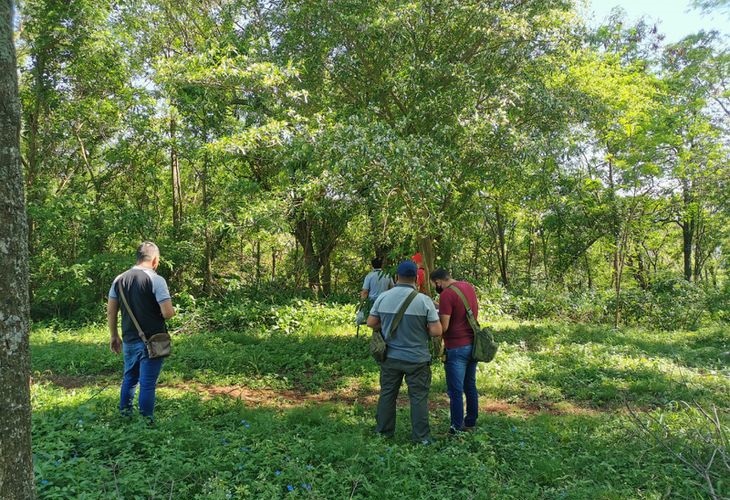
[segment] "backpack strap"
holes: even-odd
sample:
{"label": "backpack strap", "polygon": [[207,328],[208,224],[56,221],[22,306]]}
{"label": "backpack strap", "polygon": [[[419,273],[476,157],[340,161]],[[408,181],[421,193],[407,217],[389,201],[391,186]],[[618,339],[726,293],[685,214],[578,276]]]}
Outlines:
{"label": "backpack strap", "polygon": [[467,299],[463,293],[459,288],[452,284],[446,288],[453,290],[461,299],[465,307],[469,324],[475,334],[481,329],[478,322],[475,317]]}
{"label": "backpack strap", "polygon": [[406,310],[415,297],[420,293],[415,289],[407,296],[394,319],[393,323],[391,326],[389,334],[389,338],[394,338],[396,330],[401,320],[404,315]]}

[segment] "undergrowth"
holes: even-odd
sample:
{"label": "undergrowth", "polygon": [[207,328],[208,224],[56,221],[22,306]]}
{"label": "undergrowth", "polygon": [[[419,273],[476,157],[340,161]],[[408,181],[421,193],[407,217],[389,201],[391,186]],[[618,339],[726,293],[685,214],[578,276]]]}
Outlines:
{"label": "undergrowth", "polygon": [[[373,436],[378,367],[368,358],[364,330],[357,337],[350,307],[293,300],[285,305],[258,303],[234,314],[233,305],[219,311],[220,317],[206,318],[204,329],[192,328],[190,317],[177,320],[173,356],[166,360],[160,382],[155,426],[150,427],[137,418],[119,418],[116,408],[122,359],[109,352],[105,327],[64,328],[58,324],[38,325],[31,334],[33,369],[32,398],[35,471],[39,498],[403,498],[666,498],[721,498],[730,494],[721,474],[704,477],[677,456],[684,448],[698,457],[708,456],[695,436],[708,434],[701,413],[688,411],[682,401],[717,410],[719,426],[727,428],[730,393],[728,331],[718,328],[666,332],[551,323],[496,322],[500,350],[494,363],[480,365],[477,379],[482,401],[477,431],[457,438],[448,438],[448,408],[442,366],[433,365],[431,426],[436,442],[426,447],[411,445],[407,397],[399,402],[397,437],[390,442]],[[644,430],[626,409],[628,404],[645,425]]]}

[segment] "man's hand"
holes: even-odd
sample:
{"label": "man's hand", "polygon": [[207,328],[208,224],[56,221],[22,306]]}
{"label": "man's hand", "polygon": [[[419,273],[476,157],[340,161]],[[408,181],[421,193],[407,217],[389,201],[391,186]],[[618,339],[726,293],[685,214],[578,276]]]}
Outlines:
{"label": "man's hand", "polygon": [[110,349],[113,353],[120,354],[122,343],[118,332],[117,319],[119,308],[119,303],[116,299],[108,298],[107,313],[108,326],[110,334]]}
{"label": "man's hand", "polygon": [[121,352],[122,343],[120,338],[117,334],[117,336],[112,336],[110,340],[110,348],[113,353],[118,354]]}

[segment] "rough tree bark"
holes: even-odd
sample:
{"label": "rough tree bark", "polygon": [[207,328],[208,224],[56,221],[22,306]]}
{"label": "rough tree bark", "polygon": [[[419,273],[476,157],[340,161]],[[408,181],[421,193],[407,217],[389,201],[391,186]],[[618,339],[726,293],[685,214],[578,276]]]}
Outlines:
{"label": "rough tree bark", "polygon": [[0,275],[4,277],[0,281],[0,499],[29,499],[35,496],[31,452],[30,387],[28,268],[28,231],[24,198],[24,184],[20,160],[20,109],[13,30],[14,1],[0,0],[0,180]]}

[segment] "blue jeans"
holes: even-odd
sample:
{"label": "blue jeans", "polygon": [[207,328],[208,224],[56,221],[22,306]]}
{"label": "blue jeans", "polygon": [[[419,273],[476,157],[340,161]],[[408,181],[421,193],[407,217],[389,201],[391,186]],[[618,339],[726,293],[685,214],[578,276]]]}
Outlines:
{"label": "blue jeans", "polygon": [[128,414],[132,411],[135,392],[138,384],[140,388],[139,395],[139,411],[143,415],[152,419],[154,410],[156,385],[162,366],[164,358],[149,359],[145,344],[141,340],[136,342],[123,342],[124,372],[121,389],[119,410],[124,414]]}
{"label": "blue jeans", "polygon": [[[451,428],[462,431],[464,427],[474,427],[478,416],[478,394],[476,386],[476,372],[477,362],[471,359],[472,346],[468,345],[451,349],[446,349],[446,355],[445,370],[447,386],[447,391],[450,401],[450,414]],[[466,416],[464,416],[464,394],[466,398]]]}

